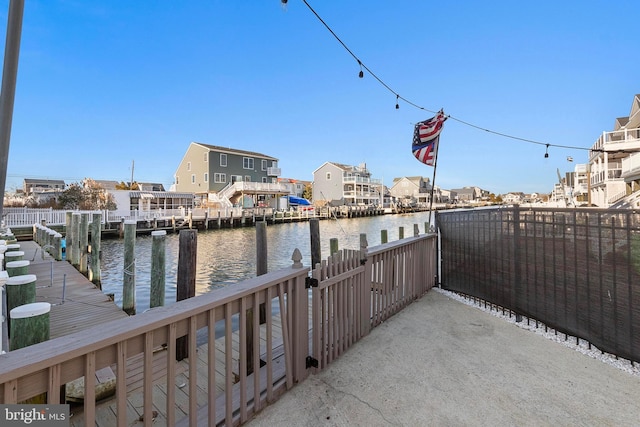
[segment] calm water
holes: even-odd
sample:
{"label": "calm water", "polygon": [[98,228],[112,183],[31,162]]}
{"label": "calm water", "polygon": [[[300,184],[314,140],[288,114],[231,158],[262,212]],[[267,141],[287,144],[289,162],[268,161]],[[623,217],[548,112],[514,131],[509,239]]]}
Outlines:
{"label": "calm water", "polygon": [[[233,284],[256,275],[256,230],[253,226],[240,228],[198,231],[196,293],[201,294]],[[369,247],[380,245],[380,231],[387,229],[389,242],[398,239],[399,227],[404,227],[404,236],[413,236],[413,224],[419,224],[421,234],[424,232],[424,222],[428,220],[428,211],[405,215],[387,215],[349,219],[320,220],[321,251],[323,259],[329,255],[329,239],[338,238],[339,248],[359,249],[360,233],[366,233]],[[302,252],[304,266],[310,266],[311,260],[309,222],[267,225],[268,269],[272,271],[290,266],[292,253],[296,247]],[[123,256],[123,239],[104,239],[102,243],[102,285],[104,293],[114,293],[117,305],[122,306]],[[137,236],[135,249],[136,309],[139,314],[149,308],[149,296],[152,236]],[[166,305],[176,301],[176,278],[178,259],[178,234],[168,233],[166,237]]]}

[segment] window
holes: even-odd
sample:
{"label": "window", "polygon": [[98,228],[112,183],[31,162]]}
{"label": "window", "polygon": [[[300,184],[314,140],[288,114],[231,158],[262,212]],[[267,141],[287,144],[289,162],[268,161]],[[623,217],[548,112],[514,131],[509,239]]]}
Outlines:
{"label": "window", "polygon": [[225,183],[226,181],[226,174],[222,173],[215,173],[214,176],[214,182],[217,183]]}
{"label": "window", "polygon": [[254,159],[252,158],[247,157],[243,157],[243,168],[246,169],[254,169]]}
{"label": "window", "polygon": [[247,175],[245,176],[244,177],[244,182],[251,182],[251,176]]}
{"label": "window", "polygon": [[204,182],[207,183],[208,183],[208,173],[204,173]]}
{"label": "window", "polygon": [[227,167],[227,154],[220,153],[220,166],[223,167]]}
{"label": "window", "polygon": [[205,152],[204,155],[204,162],[208,162],[209,153],[207,152]]}
{"label": "window", "polygon": [[267,169],[267,160],[262,160],[261,163],[261,169],[262,171],[266,171]]}
{"label": "window", "polygon": [[191,171],[191,162],[188,162],[187,165],[187,171]]}
{"label": "window", "polygon": [[191,182],[193,185],[196,181],[195,174],[192,174],[191,177]]}
{"label": "window", "polygon": [[262,183],[268,183],[268,178],[266,177],[262,177]]}
{"label": "window", "polygon": [[328,172],[326,174],[326,180],[331,180],[331,174],[332,173]]}

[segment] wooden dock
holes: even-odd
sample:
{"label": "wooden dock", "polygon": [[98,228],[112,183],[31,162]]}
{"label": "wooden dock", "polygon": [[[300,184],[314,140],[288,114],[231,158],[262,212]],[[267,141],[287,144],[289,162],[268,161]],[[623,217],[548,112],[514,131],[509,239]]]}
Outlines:
{"label": "wooden dock", "polygon": [[[36,302],[47,302],[51,304],[50,319],[50,338],[52,339],[96,326],[111,320],[128,316],[114,302],[67,261],[56,261],[33,241],[22,241],[20,250],[25,253],[23,259],[30,261],[29,274],[36,274]],[[63,284],[64,286],[64,302],[63,299]]]}

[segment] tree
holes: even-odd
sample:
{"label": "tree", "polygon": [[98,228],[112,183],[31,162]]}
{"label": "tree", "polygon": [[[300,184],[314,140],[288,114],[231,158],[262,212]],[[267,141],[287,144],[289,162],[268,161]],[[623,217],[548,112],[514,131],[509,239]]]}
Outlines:
{"label": "tree", "polygon": [[312,195],[312,186],[310,183],[305,185],[302,195],[302,197],[310,201],[312,201],[313,196]]}
{"label": "tree", "polygon": [[116,205],[112,195],[107,192],[104,188],[93,180],[87,179],[84,187],[77,183],[71,184],[58,198],[58,206],[62,209],[100,210],[112,210],[116,209]]}
{"label": "tree", "polygon": [[73,183],[62,192],[58,198],[58,202],[61,209],[67,209],[71,210],[80,209],[80,206],[84,199],[84,192],[82,187],[77,183]]}
{"label": "tree", "polygon": [[114,187],[118,190],[140,190],[139,184],[138,183],[134,181],[133,183],[126,183],[122,181]]}

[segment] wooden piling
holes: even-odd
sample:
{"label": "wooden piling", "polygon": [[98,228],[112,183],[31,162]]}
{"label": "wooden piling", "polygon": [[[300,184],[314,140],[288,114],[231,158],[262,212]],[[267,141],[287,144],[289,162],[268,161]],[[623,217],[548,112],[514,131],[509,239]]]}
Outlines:
{"label": "wooden piling", "polygon": [[339,251],[338,244],[338,239],[336,238],[331,238],[330,241],[330,255],[333,255]]}
{"label": "wooden piling", "polygon": [[[195,296],[195,285],[197,254],[197,230],[181,230],[179,234],[179,248],[177,278],[177,301],[183,300]],[[177,339],[176,344],[176,360],[179,361],[189,356],[188,347],[188,341],[186,335]]]}
{"label": "wooden piling", "polygon": [[419,226],[418,224],[414,224],[414,237],[420,236],[419,235]]}
{"label": "wooden piling", "polygon": [[135,251],[136,229],[137,224],[135,220],[128,220],[124,222],[124,259],[123,282],[123,311],[130,315],[134,315],[136,311],[135,304]]}
{"label": "wooden piling", "polygon": [[312,269],[315,268],[316,264],[321,263],[321,248],[320,239],[319,218],[312,218],[309,220],[310,232],[311,254]]}
{"label": "wooden piling", "polygon": [[53,242],[54,250],[53,254],[54,258],[58,261],[62,261],[62,236],[60,233],[56,233],[53,238]]}
{"label": "wooden piling", "polygon": [[30,266],[30,260],[18,260],[16,261],[11,261],[7,262],[5,267],[8,277],[20,276],[28,274],[29,264]]}
{"label": "wooden piling", "polygon": [[90,279],[100,290],[101,288],[100,258],[101,256],[101,242],[102,214],[94,213],[92,218],[91,227],[91,254]]}
{"label": "wooden piling", "polygon": [[400,227],[399,228],[399,240],[404,239],[404,227],[402,226]]}
{"label": "wooden piling", "polygon": [[150,308],[158,307],[164,305],[165,297],[165,268],[166,263],[165,261],[166,231],[162,230],[151,232],[152,237],[151,270],[150,295]]}
{"label": "wooden piling", "polygon": [[[25,275],[15,276],[8,278],[5,284],[6,297],[7,301],[7,312],[11,312],[15,308],[26,304],[35,303],[36,301],[36,276],[32,274]],[[9,330],[11,330],[11,325],[9,324]]]}
{"label": "wooden piling", "polygon": [[78,269],[82,274],[87,275],[88,269],[88,244],[89,222],[89,213],[83,213],[80,215],[79,232],[78,240],[79,244],[79,256]]}
{"label": "wooden piling", "polygon": [[71,239],[72,233],[72,216],[73,212],[67,210],[65,219],[66,220],[65,225],[65,256],[67,261],[70,261],[70,248],[72,237]]}
{"label": "wooden piling", "polygon": [[381,230],[381,244],[384,244],[388,242],[388,231],[386,230]]}
{"label": "wooden piling", "polygon": [[80,260],[80,247],[79,243],[80,239],[80,229],[81,213],[74,213],[72,216],[72,241],[71,264],[78,269]]}
{"label": "wooden piling", "polygon": [[34,302],[13,308],[10,312],[10,338],[10,350],[12,351],[49,340],[50,332],[49,312],[52,304],[45,302]]}

